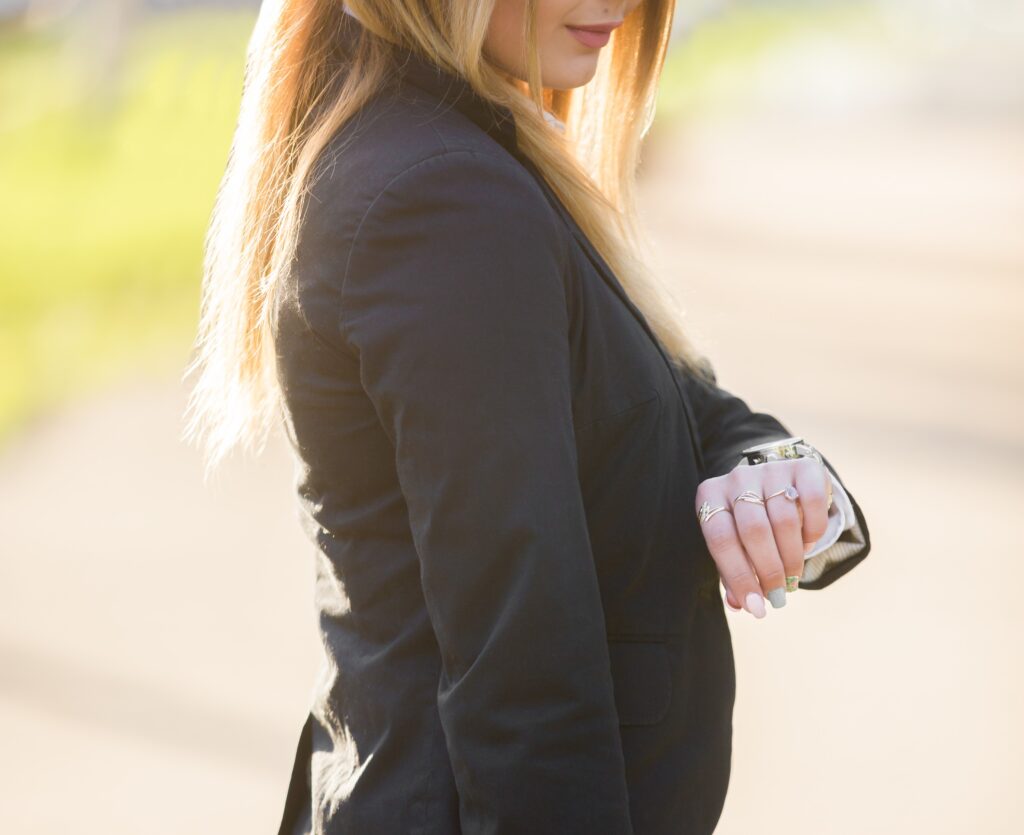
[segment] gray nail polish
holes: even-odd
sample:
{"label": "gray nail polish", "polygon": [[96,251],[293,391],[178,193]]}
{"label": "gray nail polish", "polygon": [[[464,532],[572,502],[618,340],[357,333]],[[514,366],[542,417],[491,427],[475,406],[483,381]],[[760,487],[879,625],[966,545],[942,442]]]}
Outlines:
{"label": "gray nail polish", "polygon": [[784,587],[777,587],[767,592],[766,597],[774,608],[780,608],[786,606],[786,591]]}

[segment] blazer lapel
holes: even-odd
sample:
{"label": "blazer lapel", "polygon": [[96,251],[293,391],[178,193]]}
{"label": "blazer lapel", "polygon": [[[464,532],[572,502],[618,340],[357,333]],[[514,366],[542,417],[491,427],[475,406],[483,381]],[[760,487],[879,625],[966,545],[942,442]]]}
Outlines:
{"label": "blazer lapel", "polygon": [[541,186],[550,204],[555,208],[602,278],[616,294],[653,340],[655,338],[644,316],[632,301],[610,267],[544,178],[532,161],[524,156],[518,156],[519,161],[526,167]]}
{"label": "blazer lapel", "polygon": [[703,474],[706,470],[703,454],[700,446],[696,420],[688,397],[680,385],[676,368],[650,326],[643,314],[632,301],[608,264],[543,177],[532,161],[524,156],[517,154],[517,158],[531,173],[544,191],[550,204],[554,207],[572,233],[599,275],[616,294],[647,334],[668,368],[686,417],[694,458]]}

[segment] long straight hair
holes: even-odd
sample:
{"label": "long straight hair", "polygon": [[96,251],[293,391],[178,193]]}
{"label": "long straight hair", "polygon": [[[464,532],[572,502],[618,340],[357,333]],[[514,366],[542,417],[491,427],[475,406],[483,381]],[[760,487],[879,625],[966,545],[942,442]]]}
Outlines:
{"label": "long straight hair", "polygon": [[[569,90],[543,89],[534,26],[537,0],[526,0],[524,31],[525,80],[516,79],[485,58],[483,46],[495,0],[346,0],[364,30],[350,55],[339,52],[345,12],[341,0],[264,0],[248,46],[239,117],[206,237],[199,330],[185,377],[200,372],[187,404],[185,438],[203,446],[207,476],[235,446],[261,451],[280,409],[270,316],[278,280],[294,253],[307,178],[319,153],[338,130],[387,83],[395,64],[393,44],[416,51],[436,64],[465,78],[478,94],[513,111],[520,150],[530,158],[614,272],[674,362],[703,375],[706,368],[683,328],[683,311],[648,263],[649,242],[637,221],[635,189],[641,143],[653,120],[655,95],[668,44],[676,0],[646,0],[629,14],[602,53],[595,79],[583,87]],[[553,129],[544,116],[545,110],[566,124],[565,132]]]}

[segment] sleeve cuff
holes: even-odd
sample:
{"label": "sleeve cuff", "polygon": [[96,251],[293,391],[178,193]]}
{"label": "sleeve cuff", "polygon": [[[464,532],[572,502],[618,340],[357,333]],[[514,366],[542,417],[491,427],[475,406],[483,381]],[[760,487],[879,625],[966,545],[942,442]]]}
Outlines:
{"label": "sleeve cuff", "polygon": [[826,531],[805,556],[805,560],[812,558],[823,552],[837,542],[842,532],[856,525],[856,520],[850,500],[840,481],[832,470],[826,466],[832,484],[833,496],[833,502],[828,514],[828,521]]}
{"label": "sleeve cuff", "polygon": [[836,566],[864,553],[867,543],[867,535],[860,525],[850,497],[831,468],[826,464],[833,485],[833,505],[829,513],[829,526],[825,534],[805,557],[801,588],[805,587],[803,583],[813,583],[827,573],[834,571]]}

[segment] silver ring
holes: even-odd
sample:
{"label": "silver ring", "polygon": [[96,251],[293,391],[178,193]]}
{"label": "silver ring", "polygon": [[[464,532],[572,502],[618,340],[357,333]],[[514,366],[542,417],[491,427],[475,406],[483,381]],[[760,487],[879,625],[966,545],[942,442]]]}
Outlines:
{"label": "silver ring", "polygon": [[744,491],[733,499],[733,505],[740,501],[744,501],[753,503],[764,506],[765,502],[765,498],[760,495],[756,492],[751,490]]}
{"label": "silver ring", "polygon": [[700,523],[702,524],[719,512],[728,510],[728,507],[723,506],[712,508],[707,500],[705,500],[700,507],[697,514]]}

